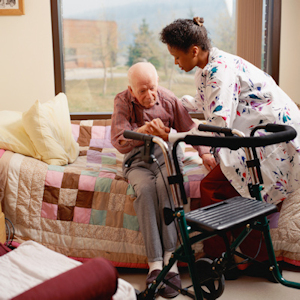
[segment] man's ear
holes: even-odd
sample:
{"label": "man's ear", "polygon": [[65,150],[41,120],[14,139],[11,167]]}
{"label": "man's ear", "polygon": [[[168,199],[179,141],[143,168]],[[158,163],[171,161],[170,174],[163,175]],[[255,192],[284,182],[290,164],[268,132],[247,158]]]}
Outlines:
{"label": "man's ear", "polygon": [[131,86],[128,86],[128,89],[132,96],[135,97],[134,93]]}

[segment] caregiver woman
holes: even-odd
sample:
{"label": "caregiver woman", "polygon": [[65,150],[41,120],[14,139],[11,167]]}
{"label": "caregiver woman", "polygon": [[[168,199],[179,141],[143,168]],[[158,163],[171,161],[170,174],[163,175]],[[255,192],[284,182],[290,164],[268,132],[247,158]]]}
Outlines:
{"label": "caregiver woman", "polygon": [[[166,44],[170,53],[174,58],[175,63],[187,73],[196,67],[195,82],[197,89],[196,97],[184,96],[181,100],[188,111],[203,112],[207,124],[238,129],[248,136],[252,128],[259,124],[273,123],[291,125],[300,133],[300,112],[294,102],[284,93],[270,76],[250,63],[239,57],[225,52],[211,46],[205,27],[203,26],[204,20],[197,17],[193,19],[178,19],[164,28],[160,35],[161,41]],[[289,195],[300,187],[300,174],[299,170],[300,158],[300,134],[292,141],[257,149],[261,162],[261,166],[265,189],[261,192],[264,200],[278,205]],[[250,197],[248,190],[248,184],[250,180],[245,164],[245,156],[243,148],[235,151],[226,148],[222,148],[214,154],[219,165],[213,169],[201,183],[201,197],[202,207],[240,194],[245,197]],[[243,246],[243,242],[241,248],[244,253],[255,255],[259,248],[258,243],[260,239],[254,237],[255,245],[250,241]],[[213,256],[220,256],[220,245],[215,247],[209,246],[205,250]],[[257,257],[262,261],[267,259],[267,253],[262,249]],[[205,244],[209,243],[209,239]]]}

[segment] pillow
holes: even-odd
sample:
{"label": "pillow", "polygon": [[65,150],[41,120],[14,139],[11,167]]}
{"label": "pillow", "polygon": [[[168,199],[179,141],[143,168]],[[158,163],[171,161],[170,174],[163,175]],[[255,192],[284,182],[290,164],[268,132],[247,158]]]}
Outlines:
{"label": "pillow", "polygon": [[31,156],[41,160],[40,154],[36,150],[33,144],[25,130],[22,123],[22,112],[14,111],[7,111],[3,110],[5,111],[0,111],[0,148],[22,154],[27,156]]}
{"label": "pillow", "polygon": [[79,153],[79,147],[72,135],[70,116],[66,94],[61,93],[52,99],[42,104],[37,100],[34,104],[28,111],[23,113],[22,119],[25,130],[29,136],[41,158],[41,160],[49,164],[56,165],[65,165],[74,162]]}

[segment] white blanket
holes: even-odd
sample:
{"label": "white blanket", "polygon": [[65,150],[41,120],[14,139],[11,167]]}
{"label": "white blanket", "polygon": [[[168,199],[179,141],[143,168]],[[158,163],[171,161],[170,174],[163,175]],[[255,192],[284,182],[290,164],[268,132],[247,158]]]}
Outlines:
{"label": "white blanket", "polygon": [[[16,249],[0,257],[0,300],[8,300],[45,281],[71,269],[80,265],[81,263],[66,256],[51,250],[33,241],[27,241],[23,243]],[[131,300],[136,299],[134,287],[124,280],[119,278],[118,281],[118,289],[113,298],[115,300]]]}
{"label": "white blanket", "polygon": [[22,244],[16,249],[0,257],[0,276],[1,280],[0,287],[0,300],[10,299],[35,286],[45,281],[71,269],[80,265],[81,263],[49,249],[33,241],[27,241]]}

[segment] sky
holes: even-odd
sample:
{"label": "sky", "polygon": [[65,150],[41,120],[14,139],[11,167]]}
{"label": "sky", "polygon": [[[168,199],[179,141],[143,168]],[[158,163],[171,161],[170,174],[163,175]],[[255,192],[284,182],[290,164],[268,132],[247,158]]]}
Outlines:
{"label": "sky", "polygon": [[[81,13],[85,11],[89,11],[101,8],[102,7],[116,7],[122,5],[125,1],[123,0],[115,0],[111,1],[107,0],[83,0],[85,1],[79,0],[62,0],[63,6],[63,11],[68,13],[66,14],[69,15],[75,15],[79,13]],[[225,0],[226,5],[229,12],[230,16],[232,15],[233,7],[233,0]],[[126,0],[126,4],[127,3],[133,3],[131,4],[138,3],[147,3],[150,1],[148,0]],[[182,0],[164,0],[163,2],[165,3],[170,2],[174,3],[178,2],[182,2]],[[160,0],[151,0],[152,4],[153,3],[157,2],[158,3],[162,1]],[[187,0],[183,0],[190,3],[196,1],[196,0],[189,1]]]}

